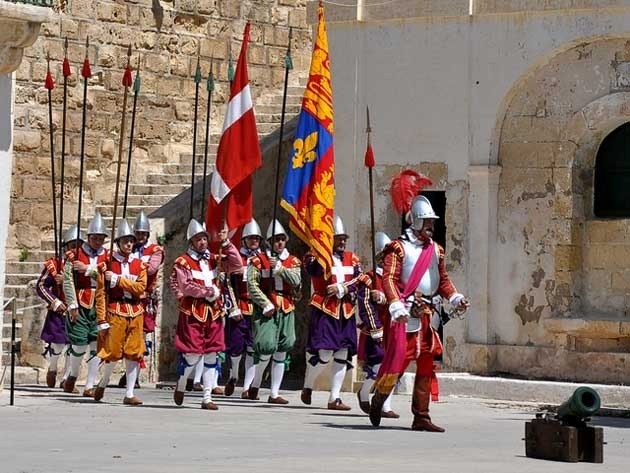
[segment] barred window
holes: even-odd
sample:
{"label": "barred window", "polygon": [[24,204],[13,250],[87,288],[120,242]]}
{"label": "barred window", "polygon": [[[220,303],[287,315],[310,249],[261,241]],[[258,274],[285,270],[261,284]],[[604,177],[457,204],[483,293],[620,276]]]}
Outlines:
{"label": "barred window", "polygon": [[625,123],[613,131],[604,139],[599,148],[596,159],[594,183],[594,216],[602,218],[630,218],[630,123]]}

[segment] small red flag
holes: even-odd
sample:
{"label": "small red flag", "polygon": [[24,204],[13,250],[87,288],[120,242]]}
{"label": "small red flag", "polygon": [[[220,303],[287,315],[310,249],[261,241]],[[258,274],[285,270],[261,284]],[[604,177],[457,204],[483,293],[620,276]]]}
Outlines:
{"label": "small red flag", "polygon": [[125,70],[123,75],[122,82],[123,86],[126,87],[131,87],[133,82],[132,77],[132,72],[130,67],[128,66]]}
{"label": "small red flag", "polygon": [[66,56],[63,61],[63,73],[64,77],[69,77],[71,74],[70,64],[68,59]]}
{"label": "small red flag", "polygon": [[367,168],[373,168],[375,165],[374,153],[370,144],[368,144],[367,149],[365,154],[364,163]]}
{"label": "small red flag", "polygon": [[81,71],[81,75],[86,79],[91,77],[92,73],[91,72],[89,60],[86,56]]}
{"label": "small red flag", "polygon": [[50,70],[48,70],[46,75],[44,87],[48,90],[53,90],[54,88],[54,81],[51,74]]}

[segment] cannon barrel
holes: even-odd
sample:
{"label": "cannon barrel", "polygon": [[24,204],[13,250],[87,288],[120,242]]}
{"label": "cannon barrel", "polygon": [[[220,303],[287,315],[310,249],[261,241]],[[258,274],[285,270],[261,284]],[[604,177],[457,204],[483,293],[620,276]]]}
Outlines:
{"label": "cannon barrel", "polygon": [[589,387],[579,387],[574,392],[571,397],[558,407],[557,418],[562,421],[569,421],[576,420],[580,421],[587,417],[591,416],[598,411],[601,405],[601,400],[599,394],[593,389]]}

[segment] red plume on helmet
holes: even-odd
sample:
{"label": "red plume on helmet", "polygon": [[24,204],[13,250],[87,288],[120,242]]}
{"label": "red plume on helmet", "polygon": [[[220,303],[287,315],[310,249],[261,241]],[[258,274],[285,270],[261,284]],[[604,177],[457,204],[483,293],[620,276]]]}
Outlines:
{"label": "red plume on helmet", "polygon": [[422,174],[412,170],[406,169],[392,179],[390,187],[390,193],[393,205],[396,211],[400,214],[406,214],[410,210],[413,199],[417,195],[426,187],[432,185],[432,181],[427,177]]}

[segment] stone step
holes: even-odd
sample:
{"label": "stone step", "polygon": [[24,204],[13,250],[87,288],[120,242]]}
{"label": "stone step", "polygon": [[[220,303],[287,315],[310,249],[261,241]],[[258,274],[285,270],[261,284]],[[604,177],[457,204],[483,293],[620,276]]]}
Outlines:
{"label": "stone step", "polygon": [[[147,206],[161,206],[171,200],[177,196],[177,194],[153,195],[141,195],[129,194],[128,199],[129,205],[140,207]],[[145,215],[150,213],[145,209]]]}
{"label": "stone step", "polygon": [[[26,288],[26,285],[18,284],[20,285],[10,284],[5,283],[4,290],[4,296],[5,300],[14,297],[18,299],[18,305],[15,307],[22,307],[24,304],[20,305],[19,301],[23,299]],[[7,316],[10,324],[10,316],[6,311],[4,320],[7,321]]]}
{"label": "stone step", "polygon": [[42,262],[30,261],[7,261],[5,269],[5,274],[40,274],[42,269]]}
{"label": "stone step", "polygon": [[[170,163],[162,166],[161,171],[162,174],[187,174],[190,176],[192,172],[192,159],[191,162],[187,164]],[[204,166],[203,165],[203,156],[201,156],[201,160],[196,160],[195,171],[195,175],[202,175]],[[214,154],[212,157],[212,163],[209,155],[207,165],[208,172],[212,172],[211,171],[214,165]],[[192,156],[192,152],[190,155]]]}
{"label": "stone step", "polygon": [[[131,225],[142,210],[148,215],[161,206],[162,205],[156,205],[150,206],[146,205],[142,206],[137,206],[127,205],[126,218]],[[96,207],[100,211],[107,228],[109,229],[111,228],[111,224],[113,212],[113,208],[110,206]],[[117,208],[117,221],[122,215],[122,207]]]}
{"label": "stone step", "polygon": [[162,185],[154,184],[134,184],[130,186],[130,190],[133,194],[148,195],[177,195],[190,186],[187,184],[166,184]]}
{"label": "stone step", "polygon": [[[276,114],[280,115],[282,111],[282,107],[281,106],[282,102],[280,100],[280,104],[276,104],[262,105],[256,106],[256,119],[257,123],[261,121],[260,116],[266,114]],[[301,102],[289,104],[287,100],[287,102],[285,110],[286,114],[297,114],[300,110],[300,104]]]}
{"label": "stone step", "polygon": [[[192,165],[192,152],[184,152],[179,154],[179,163],[182,167],[182,169],[187,169],[189,173]],[[195,167],[201,165],[202,169],[203,167],[204,156],[203,151],[198,152],[195,158]],[[212,153],[208,153],[208,163],[214,162],[216,157],[216,150]]]}
{"label": "stone step", "polygon": [[5,285],[14,286],[18,286],[22,285],[23,286],[29,283],[30,281],[38,279],[39,273],[30,274],[28,273],[23,274],[17,273],[5,273]]}
{"label": "stone step", "polygon": [[[192,176],[189,172],[184,174],[151,174],[146,176],[147,184],[157,184],[161,185],[172,184],[182,184],[189,188]],[[196,180],[203,177],[201,172],[196,174]]]}
{"label": "stone step", "polygon": [[277,129],[279,125],[275,123],[259,123],[261,124],[257,124],[259,136],[261,138],[273,132]]}

